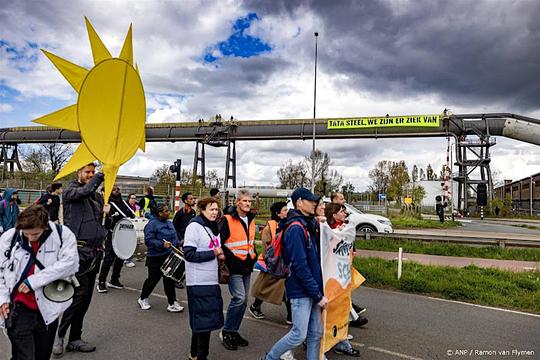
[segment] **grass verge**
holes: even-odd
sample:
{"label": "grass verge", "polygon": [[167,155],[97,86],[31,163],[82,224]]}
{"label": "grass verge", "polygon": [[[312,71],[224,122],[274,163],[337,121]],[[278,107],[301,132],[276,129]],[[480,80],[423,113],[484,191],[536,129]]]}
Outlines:
{"label": "grass verge", "polygon": [[425,228],[436,229],[441,229],[457,227],[462,226],[461,222],[455,221],[446,221],[442,223],[440,221],[428,219],[420,219],[412,217],[406,217],[400,216],[391,218],[391,221],[395,229]]}
{"label": "grass verge", "polygon": [[411,253],[445,256],[450,256],[480,258],[490,259],[507,260],[532,261],[540,262],[540,249],[512,248],[502,248],[494,246],[477,247],[441,242],[424,242],[416,240],[404,240],[385,238],[376,238],[369,240],[357,240],[355,245],[357,249],[397,252],[401,246],[404,252]]}
{"label": "grass verge", "polygon": [[366,285],[370,287],[391,289],[472,303],[513,309],[540,314],[540,271],[517,273],[495,269],[486,269],[473,266],[462,268],[421,265],[413,262],[408,262],[403,265],[403,274],[400,280],[397,280],[397,261],[388,261],[376,258],[354,258],[354,267],[366,277]]}

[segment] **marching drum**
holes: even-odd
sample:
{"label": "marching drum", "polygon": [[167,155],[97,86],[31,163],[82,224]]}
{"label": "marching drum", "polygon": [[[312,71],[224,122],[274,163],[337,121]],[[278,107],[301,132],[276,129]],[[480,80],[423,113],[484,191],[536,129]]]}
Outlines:
{"label": "marching drum", "polygon": [[144,218],[132,218],[127,220],[132,222],[135,228],[137,237],[137,244],[134,256],[137,260],[141,260],[145,257],[147,249],[144,240],[144,228],[148,222],[148,219]]}
{"label": "marching drum", "polygon": [[115,253],[119,258],[124,260],[128,259],[132,257],[137,247],[137,232],[134,223],[128,219],[124,218],[117,222],[113,230],[112,237],[112,246]]}
{"label": "marching drum", "polygon": [[173,250],[163,264],[161,270],[165,276],[170,278],[178,282],[183,281],[184,275],[185,277],[183,251],[179,249],[173,249]]}

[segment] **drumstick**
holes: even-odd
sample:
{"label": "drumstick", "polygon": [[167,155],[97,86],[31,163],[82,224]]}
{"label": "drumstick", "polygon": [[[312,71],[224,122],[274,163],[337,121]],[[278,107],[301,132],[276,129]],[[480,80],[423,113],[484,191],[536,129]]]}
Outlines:
{"label": "drumstick", "polygon": [[[171,246],[174,251],[182,255],[183,255],[183,251],[178,248],[176,248],[171,242]],[[165,242],[169,242],[168,240],[164,239],[162,239],[164,243]]]}

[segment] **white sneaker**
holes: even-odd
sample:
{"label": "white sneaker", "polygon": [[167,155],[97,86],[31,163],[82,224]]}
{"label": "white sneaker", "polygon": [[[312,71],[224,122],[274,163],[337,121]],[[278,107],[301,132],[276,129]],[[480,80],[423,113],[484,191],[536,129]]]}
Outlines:
{"label": "white sneaker", "polygon": [[140,299],[140,297],[137,301],[139,305],[142,310],[149,310],[151,307],[148,301],[148,299]]}
{"label": "white sneaker", "polygon": [[125,260],[124,262],[125,266],[131,268],[136,266],[136,265],[133,261],[129,260]]}
{"label": "white sneaker", "polygon": [[62,337],[58,337],[58,335],[57,335],[53,346],[52,353],[53,357],[62,357],[64,354],[65,349],[64,348],[64,338]]}
{"label": "white sneaker", "polygon": [[167,310],[167,311],[172,312],[182,312],[184,309],[184,307],[180,305],[176,300],[172,305],[168,305]]}
{"label": "white sneaker", "polygon": [[280,359],[283,360],[296,360],[296,359],[293,354],[291,350],[289,350],[280,356]]}

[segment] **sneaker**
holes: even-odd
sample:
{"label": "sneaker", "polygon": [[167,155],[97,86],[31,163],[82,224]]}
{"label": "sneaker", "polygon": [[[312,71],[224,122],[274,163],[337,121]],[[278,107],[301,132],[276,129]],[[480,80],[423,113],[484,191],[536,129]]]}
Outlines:
{"label": "sneaker", "polygon": [[97,289],[98,293],[107,293],[108,291],[107,286],[105,282],[99,282],[97,286]]}
{"label": "sneaker", "polygon": [[291,350],[289,350],[280,356],[280,360],[296,360],[296,357],[295,359],[294,355]]}
{"label": "sneaker", "polygon": [[258,308],[253,305],[252,304],[249,308],[249,311],[252,316],[256,319],[264,319],[265,317],[260,308]]}
{"label": "sneaker", "polygon": [[142,310],[149,310],[151,307],[148,301],[148,299],[140,299],[140,297],[137,301],[139,305]]}
{"label": "sneaker", "polygon": [[109,287],[117,289],[123,289],[124,287],[123,283],[122,285],[118,280],[115,281],[111,280],[111,282],[109,282],[106,284],[108,288]]}
{"label": "sneaker", "polygon": [[360,353],[359,350],[355,349],[352,347],[351,347],[347,349],[339,349],[334,347],[333,352],[340,355],[346,355],[354,357],[360,357]]}
{"label": "sneaker", "polygon": [[228,350],[229,350],[233,351],[238,349],[233,333],[224,331],[221,331],[219,334],[220,339],[224,347]]}
{"label": "sneaker", "polygon": [[358,315],[359,315],[367,311],[367,309],[359,306],[353,303],[352,306],[352,307]]}
{"label": "sneaker", "polygon": [[58,358],[63,356],[64,354],[64,338],[62,337],[58,337],[58,335],[55,339],[54,346],[53,344],[52,354],[56,357]]}
{"label": "sneaker", "polygon": [[234,336],[234,339],[237,346],[242,347],[246,347],[250,344],[249,343],[246,339],[242,338],[238,332],[235,332],[233,336]]}
{"label": "sneaker", "polygon": [[359,315],[358,319],[349,322],[349,326],[356,327],[361,327],[368,323],[368,319],[366,317],[360,316]]}
{"label": "sneaker", "polygon": [[353,340],[354,338],[354,336],[350,334],[347,335],[347,340]]}
{"label": "sneaker", "polygon": [[67,344],[66,351],[71,352],[92,352],[96,350],[96,347],[83,340],[79,339],[80,340],[72,341]]}
{"label": "sneaker", "polygon": [[125,266],[131,268],[136,266],[136,264],[131,260],[125,260],[124,263]]}
{"label": "sneaker", "polygon": [[170,312],[182,312],[184,309],[184,307],[180,305],[176,300],[173,304],[169,305],[168,304],[167,311]]}

